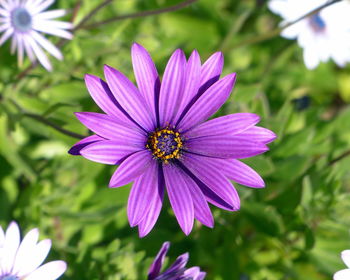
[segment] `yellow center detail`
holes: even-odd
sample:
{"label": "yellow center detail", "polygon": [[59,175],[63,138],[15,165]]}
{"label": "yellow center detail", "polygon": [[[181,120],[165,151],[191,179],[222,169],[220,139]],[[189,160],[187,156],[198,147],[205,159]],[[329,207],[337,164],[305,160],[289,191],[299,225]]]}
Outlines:
{"label": "yellow center detail", "polygon": [[163,128],[165,129],[158,130],[149,135],[148,140],[146,147],[151,151],[155,158],[161,160],[165,163],[168,163],[168,161],[175,158],[178,159],[180,156],[180,151],[183,146],[183,143],[179,133],[172,130],[168,128]]}

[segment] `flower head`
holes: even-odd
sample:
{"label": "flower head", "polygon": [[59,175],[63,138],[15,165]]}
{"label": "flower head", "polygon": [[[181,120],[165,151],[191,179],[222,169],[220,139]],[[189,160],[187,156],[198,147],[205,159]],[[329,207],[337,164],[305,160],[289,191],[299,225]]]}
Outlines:
{"label": "flower head", "polygon": [[159,252],[151,266],[149,270],[148,280],[201,280],[205,278],[206,274],[205,272],[201,272],[199,267],[194,267],[187,269],[185,267],[188,261],[189,256],[188,252],[178,257],[174,263],[168,269],[161,273],[161,270],[167,253],[169,249],[170,243],[168,242],[164,242]]}
{"label": "flower head", "polygon": [[20,233],[18,225],[13,221],[8,227],[5,233],[0,226],[0,280],[35,280],[39,279],[54,280],[60,277],[66,271],[66,263],[62,261],[52,261],[45,264],[41,265],[49,252],[51,245],[51,241],[47,239],[43,240],[38,243],[39,232],[38,229],[33,229],[26,234],[22,241],[20,241]]}
{"label": "flower head", "polygon": [[[308,69],[313,69],[321,62],[325,62],[332,58],[339,67],[344,67],[346,63],[350,61],[350,22],[348,19],[350,12],[350,3],[347,1],[338,1],[340,2],[330,5],[319,12],[299,21],[283,30],[281,35],[288,39],[297,39],[299,44],[303,49],[304,62]],[[270,10],[279,15],[287,22],[292,22],[326,3],[328,0],[269,0],[269,6]]]}
{"label": "flower head", "polygon": [[52,67],[46,55],[42,49],[44,49],[56,58],[62,60],[63,57],[59,49],[44,37],[41,33],[46,33],[68,39],[72,39],[72,34],[65,30],[72,28],[72,24],[67,22],[56,21],[55,18],[65,15],[65,10],[60,10],[44,11],[55,2],[53,0],[0,0],[0,34],[3,33],[0,37],[0,46],[12,36],[11,49],[12,54],[17,50],[18,60],[19,65],[22,65],[24,54],[27,54],[29,58],[32,62],[37,59],[47,70],[51,71]]}
{"label": "flower head", "polygon": [[248,113],[233,114],[205,121],[222,106],[229,96],[235,82],[236,74],[230,74],[219,80],[223,65],[222,53],[215,53],[202,65],[197,51],[193,51],[187,62],[183,51],[179,49],[174,52],[167,65],[161,83],[155,66],[150,56],[142,46],[134,44],[132,48],[132,60],[138,88],[119,71],[105,65],[104,72],[107,82],[93,75],[86,75],[85,79],[87,87],[92,97],[105,114],[85,112],[76,113],[77,118],[95,134],[80,141],[70,149],[72,155],[81,155],[88,159],[105,164],[120,165],[108,183],[111,188],[119,187],[134,181],[129,197],[128,206],[128,218],[131,226],[138,226],[140,236],[145,236],[153,227],[160,213],[165,189],[181,229],[188,235],[191,231],[194,218],[209,227],[213,227],[213,217],[207,202],[230,211],[237,211],[240,207],[240,201],[236,191],[228,179],[256,188],[264,187],[264,182],[256,172],[237,159],[258,155],[268,150],[266,144],[272,141],[275,137],[274,133],[264,128],[256,126],[260,119],[257,115]]}
{"label": "flower head", "polygon": [[344,269],[339,271],[334,274],[334,280],[346,280],[350,279],[350,250],[345,250],[341,253],[341,257],[343,261],[348,268],[349,269]]}

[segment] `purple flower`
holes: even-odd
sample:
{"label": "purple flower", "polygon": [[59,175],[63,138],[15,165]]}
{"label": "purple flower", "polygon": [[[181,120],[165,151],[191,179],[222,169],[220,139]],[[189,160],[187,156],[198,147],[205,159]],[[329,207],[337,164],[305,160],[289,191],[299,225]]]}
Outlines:
{"label": "purple flower", "polygon": [[201,280],[205,278],[206,274],[205,272],[201,272],[199,267],[194,267],[187,269],[185,267],[188,261],[189,256],[188,252],[178,257],[174,263],[167,270],[162,273],[160,272],[164,262],[165,257],[169,249],[170,244],[169,242],[165,242],[157,255],[149,270],[148,280]]}
{"label": "purple flower", "polygon": [[257,115],[249,113],[237,113],[205,121],[223,105],[229,96],[235,82],[236,74],[230,74],[219,80],[223,65],[223,57],[221,53],[215,53],[202,65],[197,51],[193,51],[187,62],[183,50],[177,49],[169,60],[161,83],[155,66],[150,56],[142,46],[135,43],[132,47],[132,60],[138,88],[119,71],[109,66],[105,66],[104,71],[106,82],[92,75],[86,75],[85,79],[87,87],[92,97],[105,114],[86,112],[76,113],[77,118],[95,134],[80,141],[71,148],[70,153],[74,155],[80,155],[97,162],[119,166],[110,181],[109,186],[113,188],[122,186],[134,181],[128,201],[128,217],[131,227],[138,226],[140,238],[147,235],[153,227],[160,213],[165,190],[167,191],[170,202],[181,229],[187,235],[191,232],[194,218],[209,227],[213,227],[213,217],[207,202],[232,212],[240,209],[240,200],[237,192],[229,180],[255,188],[264,187],[264,182],[256,172],[237,159],[246,158],[260,154],[268,150],[266,144],[275,139],[275,134],[269,130],[256,126],[260,119]]}
{"label": "purple flower", "polygon": [[45,259],[51,247],[51,241],[47,239],[43,240],[38,243],[39,232],[38,229],[33,229],[27,233],[21,243],[20,238],[20,233],[18,225],[14,222],[12,222],[7,229],[5,233],[0,225],[0,280],[18,280],[22,279],[29,280],[37,280],[39,279],[54,280],[60,277],[66,271],[66,263],[62,261],[52,261],[45,264],[41,265]]}

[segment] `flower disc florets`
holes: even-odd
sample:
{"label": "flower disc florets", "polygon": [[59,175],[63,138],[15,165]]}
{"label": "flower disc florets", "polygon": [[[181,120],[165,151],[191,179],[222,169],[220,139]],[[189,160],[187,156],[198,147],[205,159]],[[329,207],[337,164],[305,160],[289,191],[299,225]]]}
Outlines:
{"label": "flower disc florets", "polygon": [[157,130],[149,135],[148,140],[146,147],[151,151],[155,158],[161,160],[166,163],[170,160],[175,158],[179,158],[181,149],[183,146],[183,142],[181,138],[180,133],[173,130],[167,127],[161,130]]}
{"label": "flower disc florets", "polygon": [[15,9],[11,12],[11,20],[13,27],[17,30],[21,32],[24,32],[30,30],[32,26],[32,17],[29,12],[25,9],[20,7]]}
{"label": "flower disc florets", "polygon": [[315,32],[321,32],[325,30],[326,26],[326,24],[319,14],[318,13],[316,14],[311,16],[309,19],[311,26]]}

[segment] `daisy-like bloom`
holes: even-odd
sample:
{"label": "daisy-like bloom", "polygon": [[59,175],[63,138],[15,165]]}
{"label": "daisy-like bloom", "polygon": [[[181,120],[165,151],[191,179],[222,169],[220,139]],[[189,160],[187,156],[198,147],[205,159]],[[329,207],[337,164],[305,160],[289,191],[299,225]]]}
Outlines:
{"label": "daisy-like bloom", "polygon": [[[350,23],[349,19],[350,9],[350,1],[341,1],[325,8],[319,12],[298,22],[283,30],[281,36],[290,39],[297,39],[298,43],[303,49],[303,55],[305,64],[308,69],[313,69],[317,67],[320,62],[325,62],[331,59],[340,67],[344,67],[346,63],[350,61]],[[328,0],[271,0],[268,4],[270,10],[279,15],[287,22],[292,22],[311,11],[325,4]]]}
{"label": "daisy-like bloom", "polygon": [[44,11],[56,1],[54,0],[0,0],[0,34],[3,33],[0,37],[0,46],[10,38],[12,37],[11,46],[11,54],[17,50],[18,64],[22,65],[25,53],[33,63],[36,59],[49,71],[53,70],[51,64],[43,50],[44,49],[57,59],[62,60],[63,56],[57,47],[56,47],[40,33],[45,33],[68,39],[72,39],[72,34],[66,30],[73,28],[71,23],[53,20],[66,14],[64,10],[58,10]]}
{"label": "daisy-like bloom", "polygon": [[345,250],[341,253],[341,257],[343,261],[348,268],[349,269],[344,269],[339,271],[334,274],[334,280],[349,280],[350,278],[350,250]]}
{"label": "daisy-like bloom", "polygon": [[167,65],[161,83],[155,66],[150,56],[142,46],[135,43],[132,47],[132,61],[138,89],[124,74],[109,66],[105,66],[104,71],[106,82],[96,76],[86,75],[85,79],[87,87],[93,99],[106,114],[86,112],[76,113],[77,118],[95,134],[80,141],[71,148],[70,153],[74,155],[81,155],[88,159],[105,164],[120,165],[108,183],[111,188],[119,187],[134,181],[128,201],[128,218],[131,226],[138,226],[140,237],[145,236],[153,227],[159,215],[162,206],[163,196],[166,189],[172,207],[179,224],[185,234],[189,234],[192,228],[194,218],[209,227],[213,227],[214,221],[207,202],[230,211],[237,211],[240,207],[240,201],[236,191],[228,179],[256,188],[264,187],[264,182],[256,172],[237,159],[258,155],[268,150],[266,144],[274,139],[275,135],[269,130],[256,126],[260,119],[257,115],[248,113],[236,113],[204,122],[222,106],[229,96],[236,78],[236,74],[230,74],[219,80],[223,65],[222,53],[214,53],[202,66],[198,52],[194,50],[187,62],[183,51],[179,49],[174,52]]}
{"label": "daisy-like bloom", "polygon": [[161,270],[167,253],[169,249],[170,243],[165,241],[162,246],[154,261],[149,269],[148,280],[201,280],[205,278],[206,274],[205,272],[201,272],[199,267],[194,267],[187,269],[185,267],[188,261],[189,255],[188,253],[179,256],[173,264],[165,271],[161,273]]}
{"label": "daisy-like bloom", "polygon": [[8,227],[5,233],[0,225],[0,280],[36,280],[41,279],[50,280],[54,280],[60,277],[66,270],[66,263],[62,261],[52,261],[45,264],[41,265],[48,254],[51,247],[51,241],[47,239],[38,242],[39,233],[38,229],[33,229],[26,234],[22,241],[20,239],[20,233],[18,225],[13,221]]}

